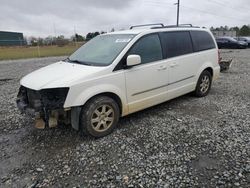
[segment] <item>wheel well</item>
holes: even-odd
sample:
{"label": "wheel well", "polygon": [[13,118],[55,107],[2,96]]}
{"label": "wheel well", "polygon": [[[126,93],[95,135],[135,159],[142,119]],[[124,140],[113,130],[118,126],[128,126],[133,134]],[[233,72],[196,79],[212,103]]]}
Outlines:
{"label": "wheel well", "polygon": [[209,73],[210,71],[210,73],[213,78],[213,69],[210,67],[209,67],[204,70],[207,70]]}
{"label": "wheel well", "polygon": [[120,114],[122,114],[122,104],[121,100],[119,96],[113,93],[109,92],[104,92],[106,93],[101,93],[94,96],[89,99],[88,101],[95,97],[102,96],[106,96],[112,98],[114,101],[115,99],[115,101],[118,105],[120,110]]}

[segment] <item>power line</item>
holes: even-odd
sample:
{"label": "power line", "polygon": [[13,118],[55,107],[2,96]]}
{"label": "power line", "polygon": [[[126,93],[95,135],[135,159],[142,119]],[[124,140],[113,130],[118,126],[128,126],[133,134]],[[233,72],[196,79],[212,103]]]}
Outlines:
{"label": "power line", "polygon": [[[242,10],[239,10],[234,7],[233,7],[229,5],[228,4],[228,3],[224,1],[224,3],[216,1],[217,0],[207,0],[211,3],[213,3],[224,7],[229,8],[233,10],[235,10],[242,13]],[[248,8],[247,10],[249,11]],[[243,9],[242,7],[241,9]],[[245,7],[244,9],[246,9]]]}
{"label": "power line", "polygon": [[[223,15],[224,16],[222,16],[218,14],[216,14],[213,12],[211,12],[195,8],[187,6],[182,5],[179,7],[182,7],[188,9],[189,9],[200,12],[211,15],[221,18],[224,18],[232,20],[237,20],[239,21],[248,23],[250,21],[248,20],[239,19],[237,18]],[[165,2],[151,1],[144,1],[147,3],[151,3],[156,6],[159,5],[163,5],[167,6],[166,5],[170,6],[171,5]]]}
{"label": "power line", "polygon": [[203,10],[190,7],[186,6],[181,6],[184,8],[193,10],[198,11],[203,13],[208,14],[222,18],[227,18],[231,20],[232,19],[244,22],[249,22],[249,20],[238,19],[238,18],[226,16],[222,15],[224,16],[221,16],[217,14],[207,11]]}

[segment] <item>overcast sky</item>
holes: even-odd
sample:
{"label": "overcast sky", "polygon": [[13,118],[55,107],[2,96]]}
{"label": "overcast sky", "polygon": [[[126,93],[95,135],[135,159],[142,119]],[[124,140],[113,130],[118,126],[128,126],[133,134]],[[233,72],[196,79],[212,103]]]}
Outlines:
{"label": "overcast sky", "polygon": [[[44,37],[50,35],[64,35],[68,38],[74,34],[74,30],[79,34],[84,35],[88,32],[97,31],[110,31],[113,27],[116,30],[125,29],[134,24],[156,23],[161,22],[165,24],[176,24],[176,6],[173,4],[178,0],[0,0],[0,31],[14,31],[23,32],[25,36],[36,36]],[[240,26],[244,24],[250,24],[250,0],[181,0],[180,17],[180,23],[191,23],[195,25],[208,27],[224,25],[233,26]]]}

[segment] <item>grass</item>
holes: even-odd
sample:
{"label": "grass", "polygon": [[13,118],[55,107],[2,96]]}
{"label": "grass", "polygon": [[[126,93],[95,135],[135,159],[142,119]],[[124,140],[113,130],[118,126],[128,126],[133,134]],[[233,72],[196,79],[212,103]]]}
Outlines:
{"label": "grass", "polygon": [[61,56],[65,56],[69,55],[82,45],[80,44],[75,45],[71,44],[72,45],[61,46],[63,47],[55,46],[50,46],[30,47],[1,47],[0,50],[0,60],[7,60],[20,59],[33,58],[42,57]]}

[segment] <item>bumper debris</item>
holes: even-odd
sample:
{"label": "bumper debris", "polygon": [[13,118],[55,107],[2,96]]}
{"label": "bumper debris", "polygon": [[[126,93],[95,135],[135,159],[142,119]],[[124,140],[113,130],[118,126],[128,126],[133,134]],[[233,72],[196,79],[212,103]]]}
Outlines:
{"label": "bumper debris", "polygon": [[222,58],[219,63],[220,67],[220,72],[223,72],[229,70],[229,69],[232,65],[233,59],[226,60],[222,60]]}

